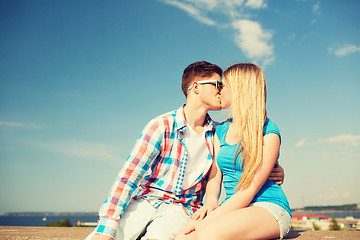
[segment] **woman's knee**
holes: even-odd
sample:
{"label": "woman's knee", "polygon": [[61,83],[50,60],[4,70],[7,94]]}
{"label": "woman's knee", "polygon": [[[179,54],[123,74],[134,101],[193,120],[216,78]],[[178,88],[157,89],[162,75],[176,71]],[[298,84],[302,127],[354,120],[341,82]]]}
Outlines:
{"label": "woman's knee", "polygon": [[177,234],[175,238],[175,240],[186,240],[187,239],[184,234]]}
{"label": "woman's knee", "polygon": [[211,228],[208,226],[206,226],[199,229],[197,229],[195,233],[196,237],[195,239],[200,240],[223,240],[223,239],[220,235],[218,230],[215,228]]}

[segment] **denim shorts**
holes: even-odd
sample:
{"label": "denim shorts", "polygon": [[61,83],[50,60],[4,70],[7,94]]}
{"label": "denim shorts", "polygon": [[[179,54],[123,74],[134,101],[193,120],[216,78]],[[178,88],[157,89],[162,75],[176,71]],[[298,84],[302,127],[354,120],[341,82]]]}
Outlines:
{"label": "denim shorts", "polygon": [[281,240],[284,236],[286,236],[290,230],[291,226],[291,217],[289,213],[282,207],[276,204],[268,202],[256,202],[249,205],[250,206],[255,206],[262,207],[269,211],[275,218],[277,221],[279,225],[280,231],[280,236]]}

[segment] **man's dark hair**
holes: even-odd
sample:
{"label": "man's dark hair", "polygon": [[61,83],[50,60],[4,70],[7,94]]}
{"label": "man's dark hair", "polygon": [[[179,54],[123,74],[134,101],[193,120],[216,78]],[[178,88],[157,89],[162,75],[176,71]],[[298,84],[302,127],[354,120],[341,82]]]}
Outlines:
{"label": "man's dark hair", "polygon": [[187,96],[187,92],[190,85],[195,79],[197,77],[209,77],[215,73],[220,74],[218,75],[222,76],[222,69],[218,66],[205,61],[201,61],[190,64],[185,70],[184,70],[182,78],[182,90],[186,97]]}

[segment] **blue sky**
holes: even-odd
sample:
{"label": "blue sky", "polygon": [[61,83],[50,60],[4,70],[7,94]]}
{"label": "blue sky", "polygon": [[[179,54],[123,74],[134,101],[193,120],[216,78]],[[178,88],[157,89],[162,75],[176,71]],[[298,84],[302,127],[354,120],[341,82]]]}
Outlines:
{"label": "blue sky", "polygon": [[[360,202],[359,181],[360,160],[359,93],[360,58],[359,1],[337,0],[170,0],[98,1],[92,0],[62,1],[58,0],[16,1],[0,0],[0,212],[19,211],[97,211],[105,198],[116,175],[123,164],[144,125],[153,117],[180,107],[186,101],[180,89],[182,71],[190,62],[206,60],[225,68],[236,62],[257,62],[263,69],[268,83],[268,116],[279,125],[282,136],[282,144],[280,161],[286,172],[286,178],[283,187],[293,208],[309,205],[328,205]],[[210,112],[211,116],[219,121],[227,115],[223,112]]]}

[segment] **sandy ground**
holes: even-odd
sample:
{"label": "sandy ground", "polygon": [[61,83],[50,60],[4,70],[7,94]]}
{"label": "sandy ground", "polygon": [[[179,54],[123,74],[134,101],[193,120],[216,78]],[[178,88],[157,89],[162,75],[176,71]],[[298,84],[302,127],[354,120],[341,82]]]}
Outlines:
{"label": "sandy ground", "polygon": [[[28,227],[6,226],[0,226],[0,239],[3,240],[51,240],[64,240],[66,239],[71,240],[84,239],[94,228],[80,227],[61,228],[57,227]],[[291,231],[286,239],[313,240],[323,239],[326,240],[332,239],[351,240],[360,239],[360,231],[295,231]]]}

